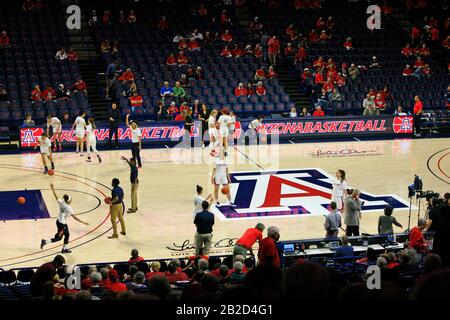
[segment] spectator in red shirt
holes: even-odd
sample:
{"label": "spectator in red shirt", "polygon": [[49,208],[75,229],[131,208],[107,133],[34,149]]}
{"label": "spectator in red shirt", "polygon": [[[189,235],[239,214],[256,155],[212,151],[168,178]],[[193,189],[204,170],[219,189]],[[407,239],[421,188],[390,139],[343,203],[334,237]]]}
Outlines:
{"label": "spectator in red shirt", "polygon": [[323,87],[326,91],[327,94],[331,93],[334,89],[334,84],[332,78],[328,78],[326,83],[324,83]]}
{"label": "spectator in red shirt", "polygon": [[222,50],[220,54],[221,57],[225,57],[230,58],[233,56],[231,52],[228,47],[228,45],[226,45]]}
{"label": "spectator in red shirt", "polygon": [[237,44],[234,47],[233,51],[232,49],[232,55],[237,58],[241,57],[245,55],[245,51],[243,51]]}
{"label": "spectator in red shirt", "polygon": [[180,109],[180,113],[176,115],[174,121],[185,121],[186,113],[186,111],[181,111]]}
{"label": "spectator in red shirt", "polygon": [[405,69],[403,71],[402,75],[405,76],[411,76],[413,75],[413,71],[409,64],[408,63],[405,67]]}
{"label": "spectator in red shirt", "polygon": [[260,68],[256,70],[254,78],[257,81],[264,80],[266,78],[264,69],[262,68],[264,67],[260,67]]}
{"label": "spectator in red shirt", "polygon": [[62,267],[66,263],[65,258],[61,255],[56,255],[52,262],[45,263],[38,268],[35,273],[30,282],[30,291],[32,296],[42,296],[43,286],[48,281],[53,281],[58,269]]}
{"label": "spectator in red shirt", "polygon": [[0,37],[0,46],[4,48],[9,47],[10,45],[10,40],[9,36],[8,36],[6,31],[2,31],[2,33]]}
{"label": "spectator in red shirt", "polygon": [[274,67],[272,66],[270,66],[266,77],[269,79],[274,78],[278,77],[277,76],[277,74],[274,70]]}
{"label": "spectator in red shirt", "polygon": [[127,68],[125,72],[123,72],[123,74],[117,79],[120,81],[124,84],[128,82],[130,82],[134,81],[134,75],[131,69],[132,68]]}
{"label": "spectator in red shirt", "polygon": [[165,16],[162,16],[160,20],[157,25],[158,28],[162,31],[166,30],[169,26],[169,24]]}
{"label": "spectator in red shirt", "polygon": [[161,265],[160,262],[156,261],[155,261],[150,264],[150,269],[151,271],[146,274],[146,279],[149,279],[154,276],[159,275],[164,275],[164,272],[160,272]]}
{"label": "spectator in red shirt", "polygon": [[139,108],[142,107],[143,101],[143,100],[142,96],[139,95],[137,91],[134,91],[132,96],[130,97],[130,101],[131,109],[134,113],[135,109],[135,108]]}
{"label": "spectator in red shirt", "polygon": [[327,24],[327,28],[330,32],[334,27],[334,20],[332,16],[329,16],[326,23]]}
{"label": "spectator in red shirt", "polygon": [[174,262],[170,262],[167,267],[166,277],[168,278],[171,284],[172,284],[178,281],[188,281],[189,279],[186,273],[177,271],[177,267],[175,263]]}
{"label": "spectator in red shirt", "polygon": [[280,43],[276,36],[272,36],[272,37],[268,42],[268,55],[271,65],[275,67],[277,62],[277,57],[280,52]]}
{"label": "spectator in red shirt", "polygon": [[42,92],[42,96],[44,100],[48,101],[49,100],[54,100],[56,97],[56,93],[55,91],[50,84],[48,84],[46,89]]}
{"label": "spectator in red shirt", "polygon": [[254,50],[254,54],[256,58],[262,58],[263,56],[263,52],[262,47],[258,44],[256,44]]}
{"label": "spectator in red shirt", "polygon": [[331,34],[330,36],[326,31],[327,30],[322,30],[320,34],[319,39],[322,44],[326,44],[326,41],[330,39],[331,38]]}
{"label": "spectator in red shirt", "polygon": [[221,40],[227,43],[230,43],[233,39],[232,35],[230,34],[228,29],[220,36]]}
{"label": "spectator in red shirt", "polygon": [[325,82],[325,78],[323,74],[323,70],[321,70],[317,72],[315,76],[315,84],[319,86],[323,85]]}
{"label": "spectator in red shirt", "polygon": [[113,292],[120,292],[127,291],[127,288],[125,284],[120,282],[119,279],[119,275],[117,271],[113,269],[114,270],[110,270],[108,275],[110,283],[104,286],[104,288]]}
{"label": "spectator in red shirt", "polygon": [[418,50],[418,55],[422,57],[428,57],[430,55],[430,51],[426,44],[425,43],[421,45],[423,46]]}
{"label": "spectator in red shirt", "polygon": [[188,46],[189,50],[192,51],[198,51],[200,50],[200,46],[197,40],[193,38],[192,37],[189,41]]}
{"label": "spectator in red shirt", "polygon": [[42,101],[42,93],[40,89],[39,85],[35,85],[33,90],[31,92],[31,99],[34,101]]}
{"label": "spectator in red shirt", "polygon": [[244,83],[240,83],[239,82],[238,87],[236,87],[234,92],[235,96],[239,97],[240,96],[245,96],[247,95],[247,91],[243,84]]}
{"label": "spectator in red shirt", "polygon": [[344,41],[343,47],[348,50],[354,49],[353,46],[352,42],[352,38],[351,37],[347,37],[345,43]]}
{"label": "spectator in red shirt", "polygon": [[262,96],[266,95],[266,90],[262,82],[263,81],[259,81],[256,86],[256,90],[255,91],[258,96]]}
{"label": "spectator in red shirt", "polygon": [[253,257],[253,252],[252,248],[255,242],[257,241],[261,242],[263,239],[263,232],[265,228],[264,224],[258,222],[255,227],[247,229],[243,235],[239,239],[236,243],[233,249],[233,257],[236,257],[237,255],[241,255],[245,258],[247,256],[247,252],[250,251],[250,253]]}
{"label": "spectator in red shirt", "polygon": [[277,248],[276,243],[280,237],[279,229],[274,226],[268,227],[267,237],[260,241],[259,245],[258,258],[259,265],[264,266],[269,266],[280,267],[280,259]]}
{"label": "spectator in red shirt", "polygon": [[74,92],[81,91],[87,94],[87,86],[85,82],[81,79],[78,79],[72,86],[71,90]]}
{"label": "spectator in red shirt", "polygon": [[420,136],[421,132],[420,124],[421,118],[421,116],[423,112],[423,104],[419,96],[417,94],[415,97],[415,102],[413,110],[414,118],[414,125],[416,133],[416,136]]}
{"label": "spectator in red shirt", "polygon": [[379,115],[380,113],[380,111],[382,111],[386,110],[386,103],[384,99],[382,97],[381,93],[378,93],[376,96],[374,101],[375,105],[376,114]]}
{"label": "spectator in red shirt", "polygon": [[172,52],[166,60],[166,65],[173,66],[177,65],[177,60],[174,54]]}
{"label": "spectator in red shirt", "polygon": [[128,23],[135,23],[137,20],[137,18],[135,14],[134,10],[130,10],[130,11],[127,18]]}
{"label": "spectator in red shirt", "polygon": [[295,58],[295,63],[300,63],[306,60],[307,55],[306,52],[305,48],[303,44],[300,44],[297,52]]}
{"label": "spectator in red shirt", "polygon": [[318,105],[312,116],[315,117],[324,117],[325,115],[324,111],[323,111],[321,106],[319,105]]}
{"label": "spectator in red shirt", "polygon": [[185,55],[183,51],[180,51],[178,55],[177,54],[177,59],[178,65],[187,65],[188,63],[188,59],[186,55]]}
{"label": "spectator in red shirt", "polygon": [[67,55],[69,61],[77,61],[78,59],[78,54],[74,51],[72,47],[71,46],[68,50]]}
{"label": "spectator in red shirt", "polygon": [[426,220],[424,218],[420,218],[418,222],[418,226],[412,228],[409,234],[409,248],[413,248],[414,249],[419,253],[425,253],[426,251],[427,243],[423,236],[422,231],[426,228],[427,224]]}
{"label": "spectator in red shirt", "polygon": [[137,264],[139,262],[144,261],[144,258],[140,256],[139,257],[139,253],[137,249],[132,249],[131,254],[131,256],[128,262],[130,264]]}
{"label": "spectator in red shirt", "polygon": [[314,28],[309,34],[308,36],[308,40],[311,42],[315,43],[319,41],[319,35]]}
{"label": "spectator in red shirt", "polygon": [[294,55],[294,48],[293,48],[291,43],[287,43],[287,45],[284,49],[284,56],[286,57],[290,57]]}
{"label": "spectator in red shirt", "polygon": [[169,116],[173,117],[174,115],[179,113],[179,110],[175,103],[176,102],[171,102],[171,103],[169,107],[168,109],[167,107],[167,112],[169,115]]}
{"label": "spectator in red shirt", "polygon": [[406,43],[405,47],[401,50],[401,54],[408,58],[412,56],[414,52],[413,51],[413,50],[410,45],[410,43]]}
{"label": "spectator in red shirt", "polygon": [[31,11],[34,7],[34,5],[32,1],[30,0],[25,0],[22,6],[23,11]]}
{"label": "spectator in red shirt", "polygon": [[110,17],[111,15],[109,11],[107,10],[105,10],[102,17],[102,23],[106,25],[109,25],[110,23]]}
{"label": "spectator in red shirt", "polygon": [[316,28],[320,30],[324,29],[326,28],[326,24],[322,17],[321,18],[320,16],[316,22]]}
{"label": "spectator in red shirt", "polygon": [[418,43],[419,40],[420,42],[421,31],[417,26],[413,26],[411,34],[411,37],[413,46],[417,45]]}
{"label": "spectator in red shirt", "polygon": [[255,89],[254,91],[253,86],[250,82],[246,84],[248,85],[246,87],[247,91],[247,96],[250,97],[250,96],[255,94]]}
{"label": "spectator in red shirt", "polygon": [[322,56],[319,56],[318,59],[313,62],[313,68],[315,68],[317,72],[318,71],[324,67],[325,63]]}
{"label": "spectator in red shirt", "polygon": [[207,9],[203,3],[201,3],[198,10],[199,15],[203,17],[204,16],[206,16],[208,12]]}

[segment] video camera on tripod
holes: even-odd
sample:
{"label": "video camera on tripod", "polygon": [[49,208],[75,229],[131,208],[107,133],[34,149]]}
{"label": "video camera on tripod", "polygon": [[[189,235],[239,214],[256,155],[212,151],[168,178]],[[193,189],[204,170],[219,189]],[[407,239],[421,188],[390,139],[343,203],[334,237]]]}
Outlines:
{"label": "video camera on tripod", "polygon": [[431,190],[427,190],[429,191],[421,191],[417,194],[417,198],[426,198],[427,200],[433,198],[439,198],[440,196],[440,194],[435,192]]}

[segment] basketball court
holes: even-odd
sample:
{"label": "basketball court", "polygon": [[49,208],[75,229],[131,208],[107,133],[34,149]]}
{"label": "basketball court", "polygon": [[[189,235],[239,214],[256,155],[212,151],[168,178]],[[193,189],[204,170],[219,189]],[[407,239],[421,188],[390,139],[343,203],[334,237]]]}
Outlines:
{"label": "basketball court", "polygon": [[[0,190],[0,268],[38,266],[61,251],[62,242],[47,245],[44,250],[40,250],[40,240],[51,238],[56,231],[55,223],[58,207],[48,184],[53,183],[59,197],[66,193],[73,197],[72,208],[90,225],[86,226],[69,219],[71,254],[65,254],[68,264],[122,261],[128,259],[131,248],[138,248],[145,259],[178,257],[192,254],[195,228],[193,224],[193,198],[197,183],[205,188],[205,197],[213,190],[209,177],[215,162],[206,149],[163,148],[142,150],[143,168],[139,171],[138,213],[125,214],[128,234],[117,239],[107,239],[112,232],[107,205],[102,201],[110,192],[112,178],[119,178],[124,189],[126,207],[130,204],[129,167],[119,158],[123,155],[131,157],[129,150],[101,151],[103,163],[85,163],[86,158],[72,152],[55,153],[56,174],[52,176],[43,175],[40,156],[37,152],[0,156],[0,172],[2,179]],[[415,173],[423,179],[424,189],[442,193],[448,191],[450,180],[450,139],[440,139],[359,141],[318,143],[295,143],[254,146],[241,146],[231,150],[228,160],[233,182],[231,189],[233,198],[238,206],[234,209],[213,206],[212,210],[216,215],[211,255],[230,253],[234,242],[245,230],[259,222],[280,227],[281,240],[307,239],[324,236],[323,221],[327,210],[330,180],[338,169],[346,170],[349,187],[361,189],[365,203],[361,224],[361,232],[377,233],[377,220],[387,202],[394,205],[394,215],[403,226],[402,231],[408,226],[409,203],[407,188],[413,182]],[[411,225],[416,225],[418,202],[414,198]],[[14,203],[19,195],[28,198],[25,205]],[[7,210],[12,206],[16,209],[14,214]],[[423,199],[421,215],[425,212]]]}

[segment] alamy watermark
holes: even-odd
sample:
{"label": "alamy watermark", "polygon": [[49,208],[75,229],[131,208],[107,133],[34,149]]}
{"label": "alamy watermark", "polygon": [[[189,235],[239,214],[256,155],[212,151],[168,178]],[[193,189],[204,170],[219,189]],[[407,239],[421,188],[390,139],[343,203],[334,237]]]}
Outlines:
{"label": "alamy watermark", "polygon": [[79,6],[75,5],[71,5],[67,7],[66,12],[69,16],[66,21],[66,25],[69,30],[80,30],[81,28],[81,10]]}
{"label": "alamy watermark", "polygon": [[377,30],[381,29],[381,8],[377,5],[371,5],[367,7],[366,13],[371,15],[367,18],[366,24],[368,29],[371,30],[377,29]]}
{"label": "alamy watermark", "polygon": [[368,266],[366,273],[367,277],[366,282],[367,288],[370,290],[380,290],[381,288],[381,272],[380,268],[376,265],[370,265],[372,266]]}

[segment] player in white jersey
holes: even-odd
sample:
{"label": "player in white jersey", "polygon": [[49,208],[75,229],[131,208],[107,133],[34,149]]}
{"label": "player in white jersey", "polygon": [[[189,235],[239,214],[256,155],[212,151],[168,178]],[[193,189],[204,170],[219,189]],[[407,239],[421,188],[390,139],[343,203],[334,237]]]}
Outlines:
{"label": "player in white jersey", "polygon": [[46,244],[60,241],[64,237],[64,243],[61,253],[71,253],[67,246],[69,242],[69,231],[67,223],[67,218],[72,217],[77,221],[83,224],[88,225],[88,224],[77,217],[73,214],[73,210],[70,205],[72,201],[71,197],[65,193],[62,199],[59,198],[56,193],[53,184],[50,184],[53,194],[58,203],[59,207],[59,212],[58,217],[56,221],[57,228],[57,232],[54,237],[48,240],[42,239],[40,247],[41,247],[41,251]]}
{"label": "player in white jersey", "polygon": [[248,127],[250,131],[249,132],[249,138],[250,144],[255,144],[257,143],[257,139],[260,127],[262,126],[262,122],[264,118],[263,116],[259,116],[258,118],[251,121]]}
{"label": "player in white jersey", "polygon": [[83,156],[84,145],[84,141],[86,125],[85,118],[84,120],[86,113],[83,111],[81,111],[80,115],[77,117],[72,127],[72,130],[76,129],[75,130],[77,140],[76,143],[76,153],[77,153],[81,151],[81,156]]}
{"label": "player in white jersey", "polygon": [[53,117],[49,115],[48,117],[47,115],[47,128],[46,133],[49,138],[50,136],[50,127],[52,127],[52,130],[54,142],[54,146],[53,151],[57,151],[57,145],[56,140],[58,140],[59,144],[59,151],[63,150],[62,149],[62,143],[61,139],[62,135],[62,126],[61,122],[57,117]]}
{"label": "player in white jersey", "polygon": [[45,170],[44,169],[44,174],[48,174],[48,168],[46,159],[48,159],[51,163],[51,168],[53,171],[55,167],[54,164],[51,147],[51,142],[46,133],[42,133],[42,134],[37,140],[37,144],[34,149],[37,149],[38,145],[39,147],[42,160]]}
{"label": "player in white jersey", "polygon": [[129,121],[129,115],[131,114],[127,114],[126,117],[126,123],[127,127],[131,129],[132,141],[131,152],[132,150],[132,157],[137,161],[138,167],[138,168],[142,168],[142,163],[140,155],[140,152],[142,148],[142,133],[138,126],[137,122],[135,121]]}
{"label": "player in white jersey", "polygon": [[208,131],[210,140],[209,147],[211,155],[214,156],[217,154],[216,149],[219,144],[219,134],[216,125],[217,125],[216,120],[217,114],[217,110],[212,110],[208,119]]}
{"label": "player in white jersey", "polygon": [[339,169],[336,173],[336,178],[332,183],[332,196],[331,200],[335,202],[336,202],[338,211],[339,209],[342,213],[342,211],[344,207],[344,200],[347,194],[347,189],[346,174],[344,170]]}
{"label": "player in white jersey", "polygon": [[229,187],[229,183],[231,183],[231,180],[229,174],[228,166],[224,158],[222,157],[216,159],[216,165],[212,172],[211,179],[212,184],[214,184],[214,198],[218,205],[220,205],[218,198],[218,192],[221,185],[228,187],[228,191],[226,195],[227,199],[226,205],[233,205],[231,202],[231,195]]}
{"label": "player in white jersey", "polygon": [[224,152],[224,156],[227,156],[228,144],[229,129],[231,125],[232,120],[228,113],[229,113],[227,109],[225,108],[224,107],[221,111],[221,115],[219,118],[218,122],[220,127],[220,131],[221,145],[223,148]]}
{"label": "player in white jersey", "polygon": [[196,214],[202,211],[203,210],[202,205],[203,201],[208,201],[212,200],[212,196],[210,193],[205,199],[202,195],[203,191],[203,188],[199,185],[196,186],[197,195],[194,196],[194,210],[193,215],[195,219]]}
{"label": "player in white jersey", "polygon": [[91,149],[97,157],[100,164],[102,160],[96,148],[96,141],[97,143],[96,137],[94,133],[94,131],[96,128],[95,122],[94,118],[89,118],[88,120],[88,124],[86,128],[86,146],[88,158],[87,157],[87,162],[91,162]]}
{"label": "player in white jersey", "polygon": [[235,111],[230,111],[231,125],[230,123],[229,132],[229,143],[232,143],[233,146],[236,145],[235,131],[236,119],[236,114],[233,112]]}

